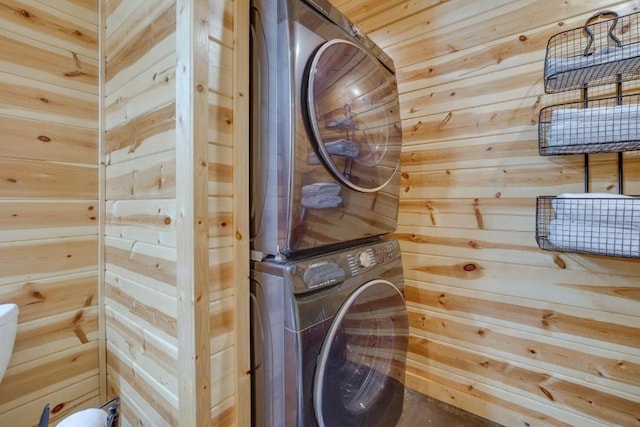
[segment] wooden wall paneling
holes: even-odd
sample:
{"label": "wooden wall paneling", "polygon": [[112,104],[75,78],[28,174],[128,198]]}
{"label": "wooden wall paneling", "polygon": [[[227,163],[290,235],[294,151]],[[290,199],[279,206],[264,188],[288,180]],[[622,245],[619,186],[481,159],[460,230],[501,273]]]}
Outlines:
{"label": "wooden wall paneling", "polygon": [[[74,16],[58,8],[63,2],[52,4],[26,0],[8,0],[0,10],[0,27],[9,32],[57,46],[70,52],[74,52],[88,57],[97,60],[98,54],[97,20],[85,21],[86,15]],[[97,3],[93,3],[90,14],[97,14]]]}
{"label": "wooden wall paneling", "polygon": [[177,4],[176,147],[177,186],[176,203],[179,214],[176,227],[177,234],[178,290],[178,333],[179,417],[181,425],[196,426],[208,424],[215,382],[211,374],[209,339],[208,258],[207,152],[208,94],[208,0],[178,0]]}
{"label": "wooden wall paneling", "polygon": [[407,383],[411,387],[444,402],[466,408],[473,408],[477,414],[506,426],[514,425],[547,426],[561,427],[576,426],[602,427],[602,424],[593,419],[549,407],[534,400],[514,394],[500,385],[491,385],[471,380],[448,369],[444,369],[434,366],[427,366],[416,361],[410,360],[407,369]]}
{"label": "wooden wall paneling", "polygon": [[176,197],[176,151],[165,151],[158,154],[143,157],[134,161],[124,162],[111,165],[106,170],[106,178],[107,183],[106,192],[107,200],[171,199]]}
{"label": "wooden wall paneling", "polygon": [[87,93],[29,79],[25,77],[13,75],[6,73],[0,73],[0,114],[51,122],[93,129],[97,128],[98,113],[96,93]]}
{"label": "wooden wall paneling", "polygon": [[412,307],[409,313],[411,325],[415,325],[414,331],[417,336],[426,339],[434,339],[456,345],[462,345],[478,351],[482,351],[521,364],[529,364],[540,369],[557,368],[557,372],[574,377],[579,377],[589,382],[602,385],[628,393],[637,394],[640,371],[640,358],[629,353],[620,358],[620,354],[607,349],[599,348],[574,342],[569,349],[563,340],[519,330],[515,334],[513,328],[506,328],[500,325],[467,319]]}
{"label": "wooden wall paneling", "polygon": [[249,71],[247,65],[249,61],[249,0],[234,0],[234,33],[234,118],[233,139],[234,143],[233,170],[234,195],[233,200],[233,223],[235,232],[234,253],[234,279],[236,291],[236,300],[234,326],[236,336],[234,366],[236,406],[236,426],[245,427],[251,425],[251,408],[245,402],[251,402],[250,378],[250,343],[249,268],[249,121]]}
{"label": "wooden wall paneling", "polygon": [[[453,0],[439,3],[405,1],[388,11],[386,5],[361,1],[342,2],[343,10],[362,19],[359,23],[393,57],[398,73],[404,141],[401,164],[402,182],[398,231],[392,235],[401,240],[411,324],[411,345],[406,384],[430,395],[506,425],[635,425],[640,382],[637,376],[639,319],[638,314],[637,260],[540,251],[535,242],[535,196],[583,191],[582,156],[539,157],[537,151],[537,123],[539,110],[547,105],[580,99],[579,90],[560,95],[545,95],[541,82],[547,38],[562,30],[578,26],[599,9],[612,9],[621,14],[638,12],[635,1],[584,2],[549,5],[541,1],[466,4]],[[591,191],[614,192],[618,189],[614,154],[591,155]],[[639,188],[636,154],[626,153],[625,189],[631,194]],[[597,96],[611,96],[612,87],[599,88]],[[624,93],[637,93],[637,85],[627,85]]]}
{"label": "wooden wall paneling", "polygon": [[157,200],[122,200],[110,201],[106,203],[105,225],[108,235],[130,240],[156,244],[176,248],[176,235],[175,231],[176,211],[175,199],[159,199]]}
{"label": "wooden wall paneling", "polygon": [[[130,14],[128,10],[128,3],[122,2],[118,8],[124,8],[126,15],[125,22],[112,32],[109,28],[106,40],[107,48],[106,63],[106,84],[107,96],[113,91],[142,73],[159,60],[175,52],[176,46],[175,32],[176,28],[176,17],[175,0],[164,0],[160,3],[147,1]],[[106,24],[109,25],[109,17]]]}
{"label": "wooden wall paneling", "polygon": [[15,302],[20,308],[18,332],[9,368],[0,388],[0,425],[35,425],[45,402],[54,408],[51,419],[55,422],[76,410],[96,405],[100,398],[99,376],[98,265],[100,213],[98,199],[99,108],[98,43],[98,2],[70,2],[57,0],[52,2],[20,1],[5,2],[0,9],[0,85],[4,88],[0,97],[0,161],[3,177],[0,191],[0,303]]}
{"label": "wooden wall paneling", "polygon": [[156,112],[163,106],[173,103],[176,96],[176,69],[176,59],[174,54],[170,54],[113,92],[105,100],[105,120],[108,127],[113,128],[126,122],[129,117],[140,117],[147,113]]}
{"label": "wooden wall paneling", "polygon": [[[50,414],[50,423],[57,423],[70,414],[79,410],[91,407],[96,407],[102,402],[98,390],[92,391],[87,393],[87,390],[93,390],[96,381],[95,378],[89,378],[57,390],[55,394],[56,401],[64,404],[56,407]],[[35,425],[39,418],[39,415],[46,404],[52,404],[51,396],[45,396],[33,400],[12,410],[7,411],[3,416],[6,420],[24,420]]]}
{"label": "wooden wall paneling", "polygon": [[71,200],[67,201],[63,200],[34,201],[28,200],[2,200],[0,204],[0,241],[7,242],[29,240],[38,240],[68,237],[77,237],[96,234],[98,229],[98,205],[95,200],[83,201]]}
{"label": "wooden wall paneling", "polygon": [[120,395],[122,402],[121,418],[123,425],[177,425],[179,419],[178,329],[180,324],[177,295],[178,256],[177,252],[176,161],[176,10],[175,1],[142,1],[134,5],[114,0],[105,3],[106,31],[104,41],[105,54],[104,115],[106,132],[104,137],[105,185],[105,308],[107,344],[107,387],[109,396]]}
{"label": "wooden wall paneling", "polygon": [[[56,46],[13,33],[0,30],[0,67],[8,73],[80,91],[97,94],[98,78],[98,70],[95,63],[95,57],[91,58]],[[21,52],[21,55],[16,55],[15,52]]]}
{"label": "wooden wall paneling", "polygon": [[105,149],[106,163],[110,165],[128,160],[160,153],[166,151],[175,151],[175,103],[171,103],[147,114],[132,118],[128,121],[110,129],[105,136]]}

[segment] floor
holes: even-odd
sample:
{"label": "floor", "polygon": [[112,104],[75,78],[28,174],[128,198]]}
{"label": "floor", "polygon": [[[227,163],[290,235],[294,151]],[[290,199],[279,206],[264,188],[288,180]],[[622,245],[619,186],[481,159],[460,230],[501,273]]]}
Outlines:
{"label": "floor", "polygon": [[405,389],[404,410],[397,427],[414,427],[419,426],[448,427],[501,427],[500,425],[464,411],[442,402],[421,394],[409,389]]}

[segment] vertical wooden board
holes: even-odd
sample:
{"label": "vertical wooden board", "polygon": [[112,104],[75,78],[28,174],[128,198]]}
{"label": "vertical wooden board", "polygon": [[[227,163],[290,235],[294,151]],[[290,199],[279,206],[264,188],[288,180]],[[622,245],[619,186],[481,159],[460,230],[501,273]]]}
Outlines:
{"label": "vertical wooden board", "polygon": [[[223,402],[230,397],[234,395],[236,388],[235,384],[237,380],[235,370],[234,372],[236,350],[231,347],[210,356],[209,360],[210,364],[211,379],[210,380],[212,386],[210,392],[211,396],[212,408]],[[209,415],[211,408],[208,408]]]}
{"label": "vertical wooden board", "polygon": [[177,244],[178,341],[180,350],[178,354],[179,398],[178,411],[181,425],[189,426],[205,425],[210,417],[212,381],[208,356],[210,352],[208,282],[208,261],[207,150],[208,144],[207,137],[208,51],[208,0],[177,0],[177,38],[176,113],[176,206],[180,214],[176,225]]}
{"label": "vertical wooden board", "polygon": [[209,238],[209,248],[229,247],[234,245],[234,229],[233,214],[234,210],[233,203],[233,198],[229,197],[209,197],[208,202],[209,216],[208,220],[209,230],[208,234]]}
{"label": "vertical wooden board", "polygon": [[238,38],[237,26],[235,28],[234,13],[237,16],[238,9],[234,7],[236,3],[230,0],[221,0],[217,1],[209,1],[209,11],[208,18],[210,22],[208,30],[208,34],[211,39],[231,48],[235,48],[235,42]]}

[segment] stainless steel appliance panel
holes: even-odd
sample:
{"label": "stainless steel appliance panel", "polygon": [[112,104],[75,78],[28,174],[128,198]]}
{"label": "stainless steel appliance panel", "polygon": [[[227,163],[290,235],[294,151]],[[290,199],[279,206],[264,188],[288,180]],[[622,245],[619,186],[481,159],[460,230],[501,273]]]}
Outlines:
{"label": "stainless steel appliance panel", "polygon": [[401,134],[396,80],[391,61],[337,11],[321,1],[307,3],[301,0],[254,0],[252,10],[252,58],[251,199],[252,249],[265,255],[291,257],[321,249],[328,250],[349,242],[389,233],[396,229],[400,176],[399,165]]}

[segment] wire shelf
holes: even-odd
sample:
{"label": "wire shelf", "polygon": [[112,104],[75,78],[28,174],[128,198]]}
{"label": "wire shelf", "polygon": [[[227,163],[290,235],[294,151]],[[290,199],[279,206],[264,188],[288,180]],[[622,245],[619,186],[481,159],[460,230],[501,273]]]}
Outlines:
{"label": "wire shelf", "polygon": [[541,196],[537,197],[536,222],[536,239],[539,247],[544,250],[557,251],[630,258],[640,258],[640,197],[591,193],[585,194],[569,194],[557,196]]}
{"label": "wire shelf", "polygon": [[[546,52],[544,73],[545,89],[546,93],[554,93],[581,88],[586,85],[595,86],[640,78],[640,12],[623,16],[611,11],[602,11],[589,18],[584,26],[559,33],[549,39]],[[612,15],[614,18],[591,23],[595,19]]]}
{"label": "wire shelf", "polygon": [[539,116],[538,129],[539,153],[544,156],[554,155],[616,152],[640,150],[640,94],[617,97],[589,100],[588,108],[584,108],[584,102],[577,102],[551,106],[541,109]]}

